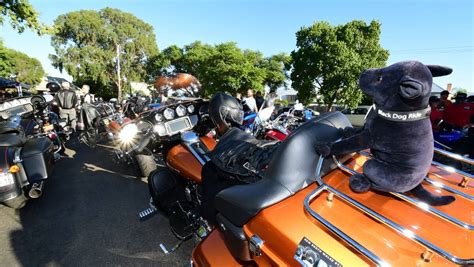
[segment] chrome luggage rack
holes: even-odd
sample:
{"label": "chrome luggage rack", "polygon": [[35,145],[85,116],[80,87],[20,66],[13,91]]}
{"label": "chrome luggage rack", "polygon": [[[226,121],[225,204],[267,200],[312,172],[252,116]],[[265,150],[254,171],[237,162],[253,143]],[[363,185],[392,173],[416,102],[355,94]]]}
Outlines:
{"label": "chrome luggage rack", "polygon": [[[424,181],[436,187],[455,194],[470,200],[474,202],[474,196],[472,195],[467,194],[459,190],[432,179],[427,176],[424,176]],[[363,151],[364,152],[359,152],[359,154],[367,157],[371,157],[372,156],[368,153]],[[450,168],[459,174],[461,174],[460,171],[452,167],[448,166],[448,168]],[[345,166],[341,167],[338,163],[338,166],[344,170]],[[472,179],[473,179],[472,176],[467,176],[467,178]],[[459,156],[460,155],[454,154],[455,155]],[[465,177],[466,178],[465,174],[463,177]],[[465,173],[468,175],[470,174]]]}
{"label": "chrome luggage rack", "polygon": [[[325,219],[310,207],[310,202],[324,191],[329,192],[328,200],[331,201],[334,196],[336,196],[367,214],[376,220],[388,226],[397,232],[411,240],[420,244],[428,250],[422,254],[423,260],[430,261],[433,251],[451,262],[461,265],[465,265],[474,264],[474,258],[468,259],[463,259],[455,256],[416,234],[412,231],[387,218],[327,184],[322,181],[321,174],[321,170],[324,158],[320,156],[316,171],[316,182],[320,185],[305,197],[304,204],[305,210],[313,217],[332,232],[351,246],[363,255],[379,266],[389,266],[391,265],[356,241]],[[466,229],[473,230],[473,226],[460,221],[440,211],[425,203],[399,193],[391,193],[394,195],[418,207],[423,210],[439,216],[447,221]],[[351,174],[355,174],[356,172],[344,165],[333,155],[333,160],[340,169]],[[472,196],[456,190],[457,191],[467,196],[472,200]]]}
{"label": "chrome luggage rack", "polygon": [[[460,186],[465,187],[467,186],[468,181],[469,180],[465,178],[474,179],[474,175],[441,163],[436,161],[432,161],[432,164],[436,166],[441,169],[445,170],[449,172],[455,172],[463,176],[464,178],[463,180],[460,184]],[[469,158],[438,148],[435,147],[434,150],[435,153],[454,159],[466,164],[470,165],[474,165],[474,160],[470,158]]]}

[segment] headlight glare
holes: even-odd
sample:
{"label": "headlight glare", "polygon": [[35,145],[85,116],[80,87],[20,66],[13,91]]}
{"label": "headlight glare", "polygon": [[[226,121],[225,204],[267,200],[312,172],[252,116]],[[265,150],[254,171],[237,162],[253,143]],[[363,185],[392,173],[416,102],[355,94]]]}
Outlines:
{"label": "headlight glare", "polygon": [[192,105],[189,105],[187,108],[188,113],[194,113],[195,109],[196,108]]}
{"label": "headlight glare", "polygon": [[123,127],[119,134],[119,138],[122,142],[127,143],[131,143],[135,137],[138,132],[138,128],[135,123],[134,125],[132,122],[132,124],[128,124]]}

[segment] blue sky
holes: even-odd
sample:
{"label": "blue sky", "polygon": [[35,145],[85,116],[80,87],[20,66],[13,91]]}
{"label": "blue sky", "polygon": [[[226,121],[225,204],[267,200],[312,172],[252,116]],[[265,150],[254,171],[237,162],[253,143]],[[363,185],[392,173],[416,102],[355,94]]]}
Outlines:
{"label": "blue sky", "polygon": [[[462,87],[474,92],[474,48],[473,32],[474,0],[420,0],[416,1],[398,0],[333,1],[265,0],[230,0],[226,1],[208,0],[167,0],[163,1],[141,0],[94,1],[88,0],[75,1],[59,0],[29,0],[38,11],[43,22],[51,24],[58,15],[71,11],[82,9],[100,9],[107,6],[117,8],[133,14],[154,26],[159,48],[162,49],[172,44],[183,45],[197,40],[213,44],[229,41],[236,41],[240,47],[259,50],[267,56],[281,52],[291,52],[295,47],[295,33],[300,27],[311,25],[314,21],[324,20],[334,24],[340,24],[356,19],[361,19],[368,22],[374,19],[382,23],[381,45],[390,51],[389,63],[405,60],[418,60],[426,64],[438,64],[452,67],[455,71],[450,76],[434,79],[440,86],[445,87],[448,82],[453,83],[454,87]],[[7,22],[0,29],[0,35],[6,46],[19,50],[39,59],[48,73],[54,75],[60,75],[49,63],[48,54],[53,53],[48,36],[39,37],[28,30],[21,35],[11,29]]]}

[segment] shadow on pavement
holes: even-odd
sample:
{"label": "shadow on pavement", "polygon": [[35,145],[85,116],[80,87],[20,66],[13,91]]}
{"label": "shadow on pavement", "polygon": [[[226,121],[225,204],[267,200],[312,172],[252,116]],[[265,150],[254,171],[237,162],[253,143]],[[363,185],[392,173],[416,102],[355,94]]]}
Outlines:
{"label": "shadow on pavement", "polygon": [[111,151],[100,147],[91,149],[77,143],[71,143],[67,152],[72,158],[65,157],[57,163],[53,174],[46,184],[44,194],[40,199],[30,201],[18,214],[22,229],[10,231],[10,243],[16,259],[2,263],[9,265],[37,266],[80,265],[188,265],[194,241],[188,241],[172,255],[164,255],[158,247],[161,242],[170,245],[177,241],[170,231],[165,217],[157,216],[141,224],[137,218],[137,213],[147,205],[149,197],[148,188],[146,183],[132,176],[130,171],[112,160],[113,155]]}

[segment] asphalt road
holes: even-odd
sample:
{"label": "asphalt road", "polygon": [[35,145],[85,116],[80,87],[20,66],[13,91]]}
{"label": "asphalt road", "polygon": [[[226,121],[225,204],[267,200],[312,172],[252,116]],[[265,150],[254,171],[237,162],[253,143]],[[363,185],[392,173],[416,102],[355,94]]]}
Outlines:
{"label": "asphalt road", "polygon": [[143,223],[138,221],[137,213],[147,205],[149,195],[146,182],[132,176],[131,170],[125,165],[114,162],[112,150],[102,147],[91,149],[75,142],[70,142],[64,158],[57,162],[52,177],[48,178],[43,196],[39,199],[29,201],[26,207],[16,212],[0,204],[0,266],[183,266],[189,264],[192,249],[194,245],[193,241],[186,241],[174,254],[166,255],[158,248],[161,242],[170,247],[178,241],[170,232],[166,218],[159,215]]}

